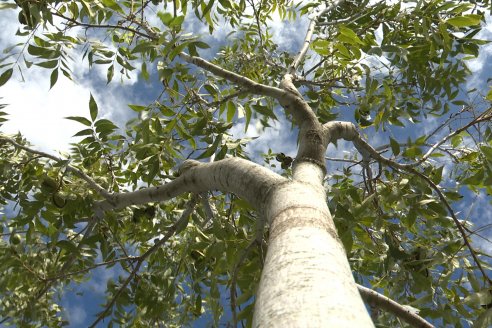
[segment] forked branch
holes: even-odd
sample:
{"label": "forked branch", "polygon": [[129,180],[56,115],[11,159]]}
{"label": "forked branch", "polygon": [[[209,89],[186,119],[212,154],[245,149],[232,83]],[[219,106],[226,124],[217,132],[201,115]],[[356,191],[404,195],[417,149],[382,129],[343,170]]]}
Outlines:
{"label": "forked branch", "polygon": [[[400,164],[383,156],[378,152],[361,137],[354,124],[349,122],[339,122],[335,121],[324,124],[325,132],[327,134],[330,141],[335,141],[339,139],[344,139],[348,141],[352,141],[357,150],[360,152],[364,159],[372,158],[377,161],[398,170],[405,171],[422,179],[434,190],[448,211],[454,222],[465,244],[469,250],[478,268],[481,272],[483,276],[489,283],[492,287],[492,279],[488,277],[477,256],[470,242],[467,234],[463,225],[456,216],[453,210],[440,188],[428,177],[415,169],[413,164]],[[489,116],[482,116],[482,118],[486,118]]]}

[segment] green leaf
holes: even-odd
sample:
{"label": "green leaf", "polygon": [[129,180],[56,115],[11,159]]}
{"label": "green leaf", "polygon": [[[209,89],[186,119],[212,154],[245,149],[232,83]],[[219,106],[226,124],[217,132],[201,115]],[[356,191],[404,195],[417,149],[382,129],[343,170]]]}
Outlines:
{"label": "green leaf", "polygon": [[364,43],[357,35],[354,31],[344,26],[340,26],[339,29],[340,33],[338,37],[339,40],[350,44],[359,44],[363,45]]}
{"label": "green leaf", "polygon": [[172,60],[180,53],[181,53],[183,49],[187,47],[188,43],[184,42],[183,43],[175,47],[169,54],[169,59]]}
{"label": "green leaf", "polygon": [[141,76],[142,76],[144,80],[149,81],[150,76],[149,75],[148,71],[147,70],[147,66],[145,62],[143,62],[141,66]]}
{"label": "green leaf", "polygon": [[170,108],[164,105],[160,104],[159,105],[159,109],[161,113],[165,116],[170,117],[175,115],[175,112]]}
{"label": "green leaf", "polygon": [[492,88],[490,88],[490,89],[485,97],[485,99],[492,102]]}
{"label": "green leaf", "polygon": [[483,153],[487,159],[488,160],[491,162],[492,162],[492,147],[486,146],[481,146],[480,148]]}
{"label": "green leaf", "polygon": [[176,230],[175,234],[178,234],[186,228],[188,224],[189,220],[189,216],[185,216],[187,217],[181,217],[177,223],[176,226]]}
{"label": "green leaf", "polygon": [[451,145],[455,148],[459,146],[462,142],[462,136],[459,134],[454,136],[451,139]]}
{"label": "green leaf", "polygon": [[34,64],[36,65],[45,68],[53,68],[57,67],[58,63],[58,60],[49,60],[51,61],[47,61]]}
{"label": "green leaf", "polygon": [[82,6],[90,17],[94,17],[94,13],[91,8],[90,4],[91,3],[84,0],[82,0],[79,2],[83,5]]}
{"label": "green leaf", "polygon": [[68,116],[70,117],[65,117],[65,119],[76,121],[87,126],[91,126],[92,124],[92,122],[86,118],[77,116]]}
{"label": "green leaf", "polygon": [[169,25],[173,18],[173,16],[171,13],[167,12],[163,12],[159,11],[158,13],[157,11],[157,15],[164,25],[169,26]]}
{"label": "green leaf", "polygon": [[93,122],[95,121],[98,115],[98,107],[96,102],[91,92],[90,95],[90,99],[89,103],[90,115]]}
{"label": "green leaf", "polygon": [[[492,308],[488,308],[486,311],[480,314],[473,324],[473,328],[488,328],[492,326]],[[484,304],[484,307],[490,306],[490,304]]]}
{"label": "green leaf", "polygon": [[110,65],[108,68],[107,73],[107,83],[110,83],[112,80],[114,76],[114,65]]}
{"label": "green leaf", "polygon": [[222,135],[220,135],[216,137],[214,143],[205,150],[202,154],[197,157],[197,159],[207,158],[213,155],[221,143],[222,139]]}
{"label": "green leaf", "polygon": [[233,119],[235,115],[236,111],[236,107],[234,103],[235,102],[229,101],[227,105],[227,122],[232,122]]}
{"label": "green leaf", "polygon": [[492,303],[492,295],[489,289],[484,289],[480,291],[479,292],[473,293],[463,299],[464,303],[468,305],[473,306],[488,305]]}
{"label": "green leaf", "polygon": [[95,128],[96,126],[96,131],[99,133],[109,133],[113,131],[118,129],[118,128],[112,121],[105,119],[100,119],[94,123]]}
{"label": "green leaf", "polygon": [[176,27],[181,26],[183,22],[185,17],[183,16],[177,16],[170,21],[169,26],[170,27]]}
{"label": "green leaf", "polygon": [[328,40],[318,39],[311,43],[311,47],[314,51],[320,55],[325,56],[330,54],[329,47],[330,43]]}
{"label": "green leaf", "polygon": [[149,109],[147,106],[143,106],[139,105],[130,104],[128,105],[133,111],[138,112],[140,112],[145,111]]}
{"label": "green leaf", "polygon": [[445,22],[455,27],[465,27],[470,26],[479,25],[482,18],[482,16],[481,15],[473,14],[470,14],[461,16],[457,17],[454,17],[447,20]]}
{"label": "green leaf", "polygon": [[4,85],[10,78],[11,77],[13,72],[13,68],[10,68],[8,69],[0,75],[0,86]]}
{"label": "green leaf", "polygon": [[50,77],[50,89],[55,85],[58,79],[58,69],[54,69],[51,74]]}
{"label": "green leaf", "polygon": [[209,13],[213,6],[215,0],[210,0],[206,7],[205,8],[202,13],[202,18],[206,16]]}
{"label": "green leaf", "polygon": [[56,243],[57,247],[62,248],[60,249],[66,250],[67,253],[77,253],[77,248],[73,242],[66,240],[61,240]]}
{"label": "green leaf", "polygon": [[93,134],[93,130],[91,129],[86,129],[82,130],[73,135],[73,137],[83,136],[87,135],[91,135]]}
{"label": "green leaf", "polygon": [[201,41],[196,41],[192,43],[192,44],[198,48],[203,49],[207,49],[211,47],[206,43]]}

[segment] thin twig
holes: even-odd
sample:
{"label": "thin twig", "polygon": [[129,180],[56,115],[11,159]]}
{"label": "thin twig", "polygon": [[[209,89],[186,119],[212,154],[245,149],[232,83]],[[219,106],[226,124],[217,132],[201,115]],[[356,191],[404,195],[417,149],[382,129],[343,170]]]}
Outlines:
{"label": "thin twig", "polygon": [[[106,189],[101,186],[85,173],[85,172],[70,165],[66,165],[66,170],[76,175],[82,179],[87,182],[91,189],[92,189],[105,198],[105,199],[109,200],[113,197]],[[11,144],[15,147],[23,150],[29,153],[41,156],[42,157],[50,159],[58,163],[66,161],[61,158],[57,157],[41,151],[35,150],[26,146],[22,145],[18,143],[12,139],[7,137],[0,136],[0,140]]]}
{"label": "thin twig", "polygon": [[173,236],[177,230],[178,227],[180,227],[186,223],[197,202],[197,196],[194,194],[187,204],[185,210],[182,214],[180,218],[171,226],[165,236],[164,236],[156,243],[151,247],[143,254],[139,256],[135,266],[127,278],[117,291],[113,296],[110,302],[106,305],[105,309],[101,312],[93,323],[89,327],[91,328],[96,327],[99,322],[103,319],[116,302],[118,298],[124,290],[133,279],[139,270],[141,266],[148,257],[157,250]]}
{"label": "thin twig", "polygon": [[481,115],[467,124],[460,128],[459,128],[446,136],[436,143],[416,162],[411,164],[406,165],[413,166],[417,166],[427,160],[430,155],[440,146],[453,137],[466,130],[470,127],[478,123],[491,120],[492,118],[492,111],[488,110]]}
{"label": "thin twig", "polygon": [[71,276],[90,271],[98,267],[105,266],[121,262],[128,261],[135,261],[139,259],[139,257],[131,256],[126,257],[114,259],[112,260],[94,264],[90,267],[79,270],[66,273],[64,273],[49,277],[48,277],[43,280],[57,280],[65,278]]}
{"label": "thin twig", "polygon": [[146,38],[152,40],[157,40],[156,36],[143,33],[135,29],[121,25],[103,24],[104,25],[98,24],[92,24],[80,22],[72,18],[66,16],[58,12],[52,12],[52,15],[57,16],[66,20],[72,23],[76,26],[78,26],[90,28],[94,28],[113,29],[125,30]]}

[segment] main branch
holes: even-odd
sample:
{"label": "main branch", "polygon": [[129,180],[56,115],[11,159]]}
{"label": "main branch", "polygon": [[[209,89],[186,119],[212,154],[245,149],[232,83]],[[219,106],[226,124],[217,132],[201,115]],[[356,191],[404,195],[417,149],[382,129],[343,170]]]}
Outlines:
{"label": "main branch", "polygon": [[179,195],[187,192],[200,193],[211,190],[219,190],[233,193],[244,199],[261,212],[265,201],[271,188],[277,184],[285,181],[285,178],[259,165],[240,158],[230,158],[211,163],[202,163],[192,160],[185,161],[180,169],[181,175],[174,180],[166,184],[160,186],[142,189],[132,192],[113,194],[110,200],[106,200],[96,204],[96,212],[109,210],[120,209],[130,205],[138,205],[153,202],[160,202],[169,200]]}

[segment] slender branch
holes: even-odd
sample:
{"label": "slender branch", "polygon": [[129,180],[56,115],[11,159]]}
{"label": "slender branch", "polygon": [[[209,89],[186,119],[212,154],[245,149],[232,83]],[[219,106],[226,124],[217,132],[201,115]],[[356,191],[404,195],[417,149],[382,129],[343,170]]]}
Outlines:
{"label": "slender branch", "polygon": [[256,22],[260,45],[260,51],[264,51],[263,41],[260,24],[260,17],[259,17],[261,10],[262,5],[261,1],[263,0],[260,0],[259,8],[257,10],[253,0],[248,0],[248,1],[252,7]]}
{"label": "slender branch", "polygon": [[[66,170],[74,174],[82,179],[88,183],[89,187],[95,191],[103,197],[108,200],[112,197],[110,193],[96,182],[83,171],[74,167],[70,165],[66,165]],[[42,157],[50,159],[59,163],[65,161],[61,158],[57,157],[41,151],[35,150],[26,146],[22,145],[18,143],[12,139],[7,137],[0,136],[0,141],[9,143],[15,147],[23,150],[29,153],[41,156]]]}
{"label": "slender branch", "polygon": [[406,170],[413,174],[418,176],[429,184],[429,185],[438,195],[438,196],[445,206],[450,214],[462,237],[465,244],[469,250],[476,264],[484,279],[488,281],[490,286],[492,286],[492,279],[487,275],[474,250],[471,245],[468,235],[465,230],[462,223],[459,221],[449,203],[442,192],[439,188],[430,178],[414,169],[411,168]]}
{"label": "slender branch", "polygon": [[[331,57],[331,55],[329,56],[325,56],[319,61],[309,69],[307,71],[303,72],[303,76],[306,77],[315,70],[319,67],[327,60]],[[302,83],[303,82],[308,80],[305,79],[300,79],[298,78],[297,80]]]}
{"label": "slender branch", "polygon": [[285,97],[287,93],[283,90],[279,88],[266,85],[259,83],[248,78],[243,76],[220,67],[220,66],[211,63],[201,57],[191,56],[183,52],[179,53],[180,58],[205,70],[219,77],[221,77],[227,80],[245,88],[254,93],[257,94],[268,96],[278,99]]}
{"label": "slender branch", "polygon": [[408,165],[411,166],[417,166],[426,161],[433,152],[439,147],[447,141],[453,137],[466,130],[470,127],[478,123],[491,120],[492,118],[492,111],[490,111],[483,114],[479,116],[467,124],[459,128],[443,138],[438,142],[433,145],[418,161]]}
{"label": "slender branch", "polygon": [[[77,255],[85,240],[90,237],[94,227],[96,223],[96,218],[92,218],[87,225],[85,229],[86,231],[84,235],[77,246],[76,251],[71,253],[66,261],[62,267],[60,271],[62,272],[66,271],[71,267],[74,262]],[[42,286],[40,290],[36,293],[30,301],[28,301],[25,307],[17,312],[20,313],[31,306],[31,304],[35,302],[41,298],[53,285],[55,281],[47,281],[44,286]],[[12,317],[8,316],[3,319],[0,323],[2,323],[11,319]]]}
{"label": "slender branch", "polygon": [[195,92],[192,91],[195,98],[195,101],[198,101],[204,105],[210,108],[214,107],[218,107],[223,103],[228,101],[245,94],[248,93],[244,90],[240,90],[238,91],[233,93],[229,95],[225,96],[217,101],[209,102],[205,99],[199,94]]}
{"label": "slender branch", "polygon": [[379,307],[393,314],[404,321],[409,324],[413,327],[422,328],[431,328],[435,327],[417,314],[405,307],[391,299],[375,291],[361,285],[357,285],[359,292],[364,300],[369,303]]}
{"label": "slender branch", "polygon": [[331,161],[340,162],[344,162],[356,164],[360,164],[363,162],[361,161],[349,159],[339,158],[329,157],[325,157],[326,160]]}
{"label": "slender branch", "polygon": [[75,271],[64,273],[49,277],[47,277],[43,280],[57,280],[82,273],[84,273],[92,270],[98,267],[105,266],[121,262],[128,261],[135,261],[139,259],[139,257],[131,256],[126,257],[114,259],[112,260],[99,263],[95,264],[90,267]]}
{"label": "slender branch", "polygon": [[[437,185],[429,178],[425,175],[419,172],[413,168],[414,164],[400,164],[381,155],[361,137],[354,124],[349,122],[341,122],[335,121],[324,124],[325,131],[328,135],[329,140],[333,141],[342,138],[348,141],[352,141],[354,145],[364,158],[371,157],[380,162],[396,169],[402,170],[417,176],[425,181],[437,194],[439,198],[445,206],[453,220],[465,244],[469,250],[478,268],[486,280],[492,285],[492,279],[488,277],[472,247],[464,227],[463,226],[456,216],[452,208],[444,195]],[[490,115],[482,115],[481,118],[487,117]],[[474,123],[478,123],[476,119]]]}
{"label": "slender branch", "polygon": [[293,62],[288,69],[288,74],[294,74],[302,61],[303,61],[306,54],[309,48],[315,29],[319,22],[318,21],[319,17],[328,12],[331,11],[345,0],[336,0],[323,10],[321,11],[312,18],[307,30],[303,45],[299,51],[296,57]]}
{"label": "slender branch", "polygon": [[118,298],[129,284],[132,281],[142,265],[148,257],[158,249],[172,237],[176,232],[180,228],[187,223],[190,215],[194,209],[197,201],[197,196],[193,196],[187,204],[185,210],[182,214],[180,218],[171,226],[165,236],[162,238],[145,252],[145,253],[138,257],[138,260],[136,265],[118,290],[113,296],[110,302],[106,305],[105,309],[101,312],[93,323],[89,327],[91,328],[96,327],[99,322],[103,319],[116,302]]}
{"label": "slender branch", "polygon": [[125,281],[115,294],[110,302],[106,307],[105,310],[100,313],[97,318],[89,327],[91,328],[96,327],[99,322],[104,318],[109,310],[114,304],[123,291],[133,279],[143,262],[143,261],[138,260],[137,264]]}
{"label": "slender branch", "polygon": [[156,36],[143,33],[135,29],[121,25],[102,24],[90,24],[81,22],[74,19],[66,16],[58,12],[52,12],[52,15],[57,16],[68,21],[76,26],[91,28],[115,29],[125,30],[141,36],[152,40],[157,40],[158,38]]}

